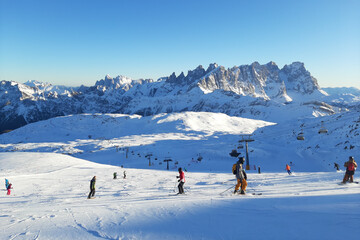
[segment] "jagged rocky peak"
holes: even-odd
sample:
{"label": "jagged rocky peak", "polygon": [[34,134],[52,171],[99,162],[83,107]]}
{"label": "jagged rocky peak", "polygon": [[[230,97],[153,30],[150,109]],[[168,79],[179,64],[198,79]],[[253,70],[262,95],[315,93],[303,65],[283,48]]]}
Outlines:
{"label": "jagged rocky peak", "polygon": [[48,86],[52,86],[52,84],[45,82],[46,83],[35,80],[29,80],[23,84],[26,85],[30,87],[43,88]]}
{"label": "jagged rocky peak", "polygon": [[306,70],[304,63],[300,62],[293,62],[292,64],[288,65],[286,65],[281,69],[279,74],[281,78],[284,82],[288,90],[294,90],[303,94],[310,94],[314,92],[315,90],[319,90],[320,88],[316,79],[312,76],[311,76],[310,72]]}
{"label": "jagged rocky peak", "polygon": [[106,75],[105,78],[100,80],[96,82],[95,86],[99,89],[115,89],[122,88],[124,85],[131,84],[133,80],[132,79],[125,76],[120,75],[115,78],[113,78],[109,75]]}
{"label": "jagged rocky peak", "polygon": [[217,67],[218,69],[218,64],[214,63],[210,64],[209,63],[208,69],[207,67],[206,73],[208,73],[216,69]]}
{"label": "jagged rocky peak", "polygon": [[276,63],[272,61],[270,61],[270,62],[266,64],[266,66],[269,70],[274,71],[279,71],[280,70]]}
{"label": "jagged rocky peak", "polygon": [[194,83],[196,81],[202,78],[207,74],[211,72],[219,67],[218,64],[214,63],[210,64],[209,64],[208,68],[205,70],[202,65],[200,65],[196,68],[193,70],[189,70],[186,76],[185,75],[182,71],[178,77],[177,78],[175,72],[173,72],[167,79],[166,77],[166,82],[170,83],[177,84],[181,85]]}

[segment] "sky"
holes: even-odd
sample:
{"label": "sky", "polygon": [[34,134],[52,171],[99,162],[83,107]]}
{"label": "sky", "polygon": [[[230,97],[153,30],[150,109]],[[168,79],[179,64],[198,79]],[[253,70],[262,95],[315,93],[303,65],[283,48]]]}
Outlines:
{"label": "sky", "polygon": [[216,63],[227,68],[248,64],[256,61],[263,65],[273,60],[280,68],[295,61],[304,62],[306,68],[317,80],[321,87],[360,87],[360,0],[306,0],[298,1],[276,0],[224,0],[220,1],[206,0],[118,0],[69,0],[56,1],[42,0],[0,0],[0,80],[23,82],[34,80],[60,85],[77,86],[83,84],[89,86],[93,85],[107,74],[111,76],[123,75],[134,79],[145,78],[157,79],[164,76],[169,76],[173,71],[177,75],[202,65],[206,68],[210,63]]}

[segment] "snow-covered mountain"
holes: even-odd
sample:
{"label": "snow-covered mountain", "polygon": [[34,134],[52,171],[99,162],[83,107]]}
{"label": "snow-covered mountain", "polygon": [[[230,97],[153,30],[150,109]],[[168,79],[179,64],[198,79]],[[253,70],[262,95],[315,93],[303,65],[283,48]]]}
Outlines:
{"label": "snow-covered mountain", "polygon": [[323,88],[328,94],[327,98],[326,96],[326,101],[330,103],[331,105],[336,106],[343,108],[351,108],[360,109],[360,89],[353,87],[348,88],[344,87],[341,87],[337,88]]}
{"label": "snow-covered mountain", "polygon": [[316,80],[305,68],[303,63],[295,62],[280,69],[274,62],[263,65],[255,62],[250,65],[244,65],[227,69],[216,64],[210,64],[206,71],[201,65],[192,71],[188,71],[187,76],[183,73],[177,76],[173,73],[168,77],[164,77],[157,80],[147,79],[134,80],[124,76],[113,78],[107,75],[104,79],[97,81],[95,85],[90,87],[69,88],[62,86],[55,86],[34,81],[30,81],[24,84],[8,81],[0,81],[0,132],[17,128],[26,124],[58,116],[83,113],[112,113],[135,114],[146,116],[164,113],[190,111],[220,112],[233,116],[239,116],[277,122],[282,119],[312,116],[321,116],[335,113],[340,110],[325,102],[327,95],[319,86]]}

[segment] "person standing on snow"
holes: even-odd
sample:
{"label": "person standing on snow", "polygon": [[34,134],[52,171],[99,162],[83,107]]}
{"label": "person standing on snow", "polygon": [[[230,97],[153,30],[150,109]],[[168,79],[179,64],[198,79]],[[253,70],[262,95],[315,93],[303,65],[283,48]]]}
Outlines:
{"label": "person standing on snow", "polygon": [[241,191],[240,194],[245,194],[246,189],[247,185],[247,176],[245,170],[243,169],[244,157],[240,157],[236,164],[236,168],[235,172],[236,172],[237,183],[235,187],[234,194],[238,192],[240,189],[241,187]]}
{"label": "person standing on snow", "polygon": [[291,175],[290,167],[287,163],[286,165],[286,169],[289,175]]}
{"label": "person standing on snow", "polygon": [[12,185],[10,182],[7,187],[7,195],[10,195],[11,193]]}
{"label": "person standing on snow", "polygon": [[96,176],[94,176],[90,182],[90,194],[89,192],[88,199],[89,199],[93,197],[94,197],[95,193],[95,186],[96,180]]}
{"label": "person standing on snow", "polygon": [[344,167],[346,167],[346,172],[343,181],[344,185],[349,179],[350,184],[351,183],[353,182],[353,176],[357,167],[357,164],[352,156],[350,156],[348,162],[345,162]]}
{"label": "person standing on snow", "polygon": [[179,182],[178,186],[179,192],[178,194],[184,194],[184,190],[183,186],[185,182],[185,175],[183,171],[182,172],[182,168],[179,168],[178,170],[179,174],[180,175],[175,177],[179,178],[178,182]]}

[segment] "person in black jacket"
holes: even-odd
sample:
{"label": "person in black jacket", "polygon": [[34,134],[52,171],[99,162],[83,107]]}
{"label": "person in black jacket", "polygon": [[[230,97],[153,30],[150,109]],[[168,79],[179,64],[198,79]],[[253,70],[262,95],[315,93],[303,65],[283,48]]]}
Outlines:
{"label": "person in black jacket", "polygon": [[246,189],[247,185],[247,176],[245,170],[243,169],[244,157],[240,157],[236,164],[236,172],[237,184],[234,191],[234,194],[238,192],[240,189],[241,186],[241,190],[240,194],[245,194]]}
{"label": "person in black jacket", "polygon": [[93,198],[95,194],[95,190],[96,176],[94,176],[90,182],[90,192],[88,196],[88,199]]}

